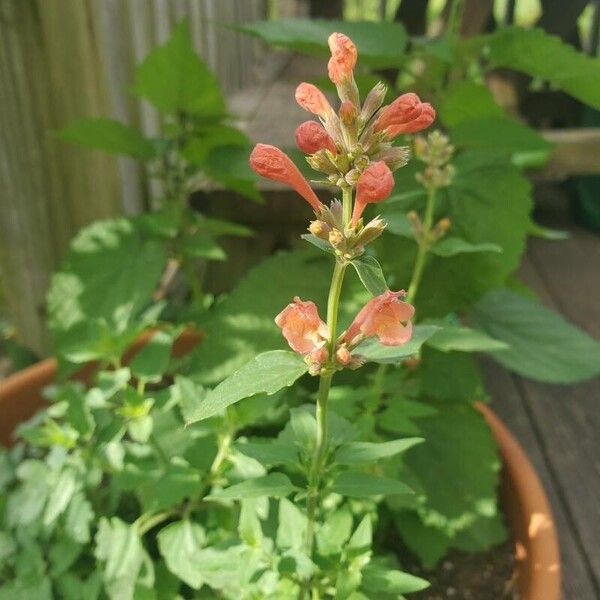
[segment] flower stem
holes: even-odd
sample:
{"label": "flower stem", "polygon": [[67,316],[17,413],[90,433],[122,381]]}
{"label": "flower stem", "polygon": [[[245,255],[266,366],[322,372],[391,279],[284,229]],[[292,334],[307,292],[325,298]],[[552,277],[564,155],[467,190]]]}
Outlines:
{"label": "flower stem", "polygon": [[414,302],[418,290],[425,265],[426,259],[431,243],[431,230],[433,222],[435,199],[435,187],[429,187],[425,214],[423,224],[423,230],[419,241],[418,252],[406,300],[410,303]]}
{"label": "flower stem", "polygon": [[[337,336],[337,328],[340,298],[344,276],[347,266],[345,262],[336,260],[330,286],[327,307],[327,323],[330,337],[329,344],[329,359],[327,365],[321,374],[315,412],[317,427],[315,446],[308,476],[307,515],[307,526],[305,544],[306,553],[310,558],[313,549],[315,522],[319,496],[320,481],[323,467],[327,452],[328,423],[327,418],[327,406],[333,373],[334,355]],[[352,211],[352,189],[343,189],[344,226],[349,223]]]}

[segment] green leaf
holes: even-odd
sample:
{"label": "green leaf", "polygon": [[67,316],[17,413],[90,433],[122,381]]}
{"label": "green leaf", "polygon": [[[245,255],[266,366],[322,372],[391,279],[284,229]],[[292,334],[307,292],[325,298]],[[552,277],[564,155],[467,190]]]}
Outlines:
{"label": "green leaf", "polygon": [[495,101],[490,89],[484,84],[469,80],[463,80],[452,83],[443,97],[439,109],[439,115],[441,119],[448,127],[453,128],[461,123],[483,118],[501,118],[504,114],[502,109]]}
{"label": "green leaf", "polygon": [[88,543],[90,539],[90,526],[94,518],[94,513],[90,503],[81,492],[77,492],[73,497],[66,511],[65,532],[74,540],[82,544]]}
{"label": "green leaf", "polygon": [[221,261],[226,259],[226,252],[209,236],[202,233],[196,233],[191,235],[187,235],[182,238],[180,247],[183,254],[188,257],[197,258],[203,258],[207,260],[216,260]]}
{"label": "green leaf", "polygon": [[238,533],[243,541],[250,546],[255,547],[260,547],[263,539],[263,534],[257,508],[257,504],[258,500],[254,499],[242,500],[238,525]]}
{"label": "green leaf", "polygon": [[418,353],[422,345],[439,330],[439,327],[434,325],[418,325],[413,327],[413,335],[410,341],[400,346],[387,346],[383,345],[375,338],[370,338],[366,340],[357,347],[357,352],[369,362],[374,362],[382,364],[393,364],[398,363],[408,357]]}
{"label": "green leaf", "polygon": [[349,509],[345,507],[328,515],[324,523],[321,525],[316,534],[316,540],[318,549],[320,555],[325,556],[336,554],[341,554],[344,546],[350,537],[352,530],[353,520],[352,515]]}
{"label": "green leaf", "polygon": [[373,256],[363,255],[351,261],[351,262],[364,286],[374,297],[382,294],[389,290],[381,267],[378,261]]}
{"label": "green leaf", "polygon": [[168,369],[173,341],[173,336],[160,330],[153,333],[151,337],[135,356],[129,364],[130,371],[138,378],[153,382],[158,382]]}
{"label": "green leaf", "polygon": [[365,515],[352,535],[347,545],[347,549],[353,551],[369,551],[372,545],[372,541],[373,535],[371,518],[369,515]]}
{"label": "green leaf", "polygon": [[502,247],[496,244],[490,243],[482,243],[474,244],[457,237],[447,237],[436,243],[430,248],[430,252],[438,256],[444,257],[448,257],[463,253],[490,252],[503,252]]}
{"label": "green leaf", "polygon": [[[417,420],[420,432],[427,442],[416,447],[402,458],[404,466],[412,476],[410,480],[417,491],[417,511],[423,523],[436,528],[453,537],[471,526],[480,517],[490,518],[498,514],[497,489],[501,464],[494,439],[483,417],[471,405],[442,402],[436,404],[437,413]],[[400,476],[409,477],[402,469]]]}
{"label": "green leaf", "polygon": [[478,326],[492,336],[509,344],[508,349],[491,352],[492,356],[506,367],[522,375],[541,381],[555,383],[571,383],[587,379],[600,373],[600,343],[581,330],[565,321],[561,316],[532,299],[517,293],[502,289],[490,292],[475,305],[473,312],[473,319]]}
{"label": "green leaf", "polygon": [[85,118],[76,120],[60,131],[57,135],[63,140],[80,144],[92,148],[115,154],[122,154],[145,160],[153,158],[155,154],[153,143],[142,135],[137,129],[112,119],[104,118]]}
{"label": "green leaf", "polygon": [[566,230],[557,230],[545,227],[538,224],[531,220],[528,233],[533,236],[548,240],[556,241],[560,241],[565,240],[570,238],[570,232]]}
{"label": "green leaf", "polygon": [[198,406],[204,399],[207,393],[206,389],[201,385],[197,384],[192,380],[182,375],[176,375],[175,382],[170,389],[171,396],[180,406],[185,422],[190,422]]}
{"label": "green leaf", "polygon": [[423,442],[423,438],[416,437],[396,440],[378,443],[366,442],[353,442],[345,444],[338,448],[335,457],[336,464],[347,465],[367,463],[394,456],[404,452],[416,445]]}
{"label": "green leaf", "polygon": [[507,67],[547,81],[558,88],[596,109],[600,109],[600,60],[577,51],[570,45],[540,29],[526,29],[522,27],[503,27],[486,38],[489,48],[489,59],[491,67]]}
{"label": "green leaf", "polygon": [[269,440],[262,442],[255,442],[237,443],[236,449],[264,465],[268,467],[280,464],[294,464],[298,462],[298,450],[295,445],[282,442],[275,440]]}
{"label": "green leaf", "polygon": [[194,51],[187,21],[182,21],[174,30],[169,40],[164,44],[154,49],[136,69],[135,76],[134,92],[150,101],[155,107],[164,112],[173,114],[181,112],[197,115],[208,120],[212,117],[222,115],[225,110],[225,104],[214,75]]}
{"label": "green leaf", "polygon": [[107,594],[113,600],[119,600],[133,598],[135,583],[143,563],[143,550],[140,538],[136,529],[114,516],[109,520],[103,517],[100,521],[96,539],[95,557],[103,563],[103,577]]}
{"label": "green leaf", "polygon": [[488,116],[478,118],[474,117],[461,121],[451,130],[451,139],[453,144],[460,147],[464,146],[474,149],[492,150],[506,155],[512,158],[514,164],[523,168],[541,166],[546,162],[552,146],[541,134],[518,121],[504,116]]}
{"label": "green leaf", "polygon": [[257,188],[259,177],[249,166],[248,159],[251,150],[249,146],[236,146],[220,146],[213,149],[209,154],[203,166],[204,172],[212,179],[220,183],[224,186],[254,201],[261,203],[263,199]]}
{"label": "green leaf", "polygon": [[61,472],[48,499],[43,518],[43,522],[46,527],[52,525],[55,521],[65,510],[77,490],[78,484],[75,474],[71,469],[66,469]]}
{"label": "green leaf", "polygon": [[302,234],[301,238],[321,250],[333,254],[334,250],[330,243],[312,234]]}
{"label": "green leaf", "polygon": [[430,346],[443,352],[454,351],[470,352],[485,351],[503,350],[509,347],[505,342],[492,337],[480,330],[461,325],[446,325],[425,342]]}
{"label": "green leaf", "polygon": [[362,588],[368,592],[388,594],[404,594],[416,592],[429,587],[429,583],[425,580],[398,570],[386,569],[379,567],[368,565],[362,570]]}
{"label": "green leaf", "polygon": [[284,497],[298,490],[291,482],[287,476],[282,473],[274,472],[262,477],[247,480],[224,489],[215,491],[208,497],[212,499],[227,500],[239,500],[251,498],[266,497]]}
{"label": "green leaf", "polygon": [[204,529],[198,523],[193,523],[188,520],[182,520],[170,524],[160,530],[157,536],[158,548],[169,570],[176,575],[185,583],[194,589],[199,589],[204,583],[199,567],[198,553],[204,547],[206,540]]}
{"label": "green leaf", "polygon": [[364,64],[377,68],[390,67],[397,67],[402,60],[407,39],[406,33],[401,24],[385,21],[376,23],[364,21],[343,21],[312,19],[281,19],[274,21],[260,21],[239,27],[240,30],[258,37],[275,46],[323,56],[328,56],[327,39],[332,32],[340,32],[346,34],[356,43],[359,55]]}
{"label": "green leaf", "polygon": [[[152,294],[161,277],[166,261],[165,250],[161,243],[143,239],[129,219],[121,218],[113,220],[97,221],[80,231],[73,241],[60,270],[53,276],[48,298],[49,324],[60,352],[63,347],[73,347],[73,341],[83,350],[90,348],[92,352],[80,354],[81,361],[99,356],[105,349],[117,351],[113,346],[115,337],[126,330],[136,318],[136,328],[144,327],[140,322],[142,311],[152,300]],[[138,329],[122,343],[126,346],[137,333]]]}
{"label": "green leaf", "polygon": [[330,490],[343,496],[356,497],[364,497],[376,495],[410,495],[414,494],[413,490],[403,483],[394,479],[385,478],[358,471],[344,471],[337,476],[334,480]]}
{"label": "green leaf", "polygon": [[385,231],[397,235],[411,239],[414,239],[414,232],[411,224],[405,212],[394,211],[393,209],[385,211],[385,221],[387,226]]}
{"label": "green leaf", "polygon": [[278,548],[299,550],[304,547],[306,536],[306,531],[308,522],[305,514],[291,502],[285,498],[281,498],[279,502],[278,524],[276,541]]}
{"label": "green leaf", "polygon": [[276,350],[260,354],[221,383],[207,394],[192,413],[189,419],[188,424],[216,415],[229,406],[245,398],[261,393],[272,394],[284,387],[290,386],[308,370],[303,358],[293,352]]}

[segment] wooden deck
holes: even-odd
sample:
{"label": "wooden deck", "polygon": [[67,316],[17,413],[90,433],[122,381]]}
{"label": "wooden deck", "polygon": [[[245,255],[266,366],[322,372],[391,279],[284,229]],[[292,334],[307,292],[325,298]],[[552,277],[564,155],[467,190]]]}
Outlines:
{"label": "wooden deck", "polygon": [[[485,372],[494,407],[523,445],[542,479],[551,503],[559,533],[562,558],[564,600],[597,600],[600,596],[600,378],[576,385],[562,386],[535,383],[512,374],[490,361],[485,361]],[[570,230],[570,240],[559,242],[531,239],[521,269],[521,277],[539,294],[543,301],[596,338],[600,338],[600,237],[571,223],[566,211],[564,197],[545,189],[541,194],[538,220],[545,225]]]}

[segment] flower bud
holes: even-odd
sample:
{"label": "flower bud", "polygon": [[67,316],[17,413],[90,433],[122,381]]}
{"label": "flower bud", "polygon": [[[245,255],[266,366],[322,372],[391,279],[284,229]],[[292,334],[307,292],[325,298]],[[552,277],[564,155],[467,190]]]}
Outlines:
{"label": "flower bud", "polygon": [[357,60],[357,50],[355,45],[349,37],[344,34],[335,32],[331,34],[328,39],[328,44],[332,55],[328,63],[328,71],[329,77],[334,84],[339,85],[345,81],[350,79]]}
{"label": "flower bud", "polygon": [[288,156],[278,148],[274,146],[263,144],[257,144],[254,148],[249,158],[249,163],[252,169],[258,174],[265,178],[287,184],[291,187],[309,203],[315,211],[319,211],[321,206],[319,199],[306,180]]}
{"label": "flower bud", "polygon": [[296,143],[299,149],[308,154],[312,154],[320,150],[326,149],[330,150],[334,155],[337,151],[336,146],[333,140],[326,131],[323,126],[315,121],[305,121],[296,130],[295,135]]}
{"label": "flower bud", "polygon": [[337,229],[333,229],[330,233],[329,231],[328,240],[333,247],[337,249],[341,249],[345,244],[345,238],[342,232]]}
{"label": "flower bud", "polygon": [[359,233],[355,240],[355,245],[361,247],[365,246],[379,237],[383,232],[386,226],[385,221],[379,217],[377,217],[370,221]]}
{"label": "flower bud", "polygon": [[339,111],[339,116],[342,123],[343,124],[348,127],[354,125],[357,117],[358,113],[356,106],[352,103],[346,100],[342,102]]}
{"label": "flower bud", "polygon": [[411,210],[406,215],[409,222],[411,226],[411,229],[414,235],[415,239],[419,240],[423,234],[423,225],[421,220],[419,216],[415,210]]}
{"label": "flower bud", "polygon": [[298,104],[305,110],[326,120],[335,114],[332,107],[323,93],[315,85],[304,82],[298,85],[295,94],[295,98]]}
{"label": "flower bud", "polygon": [[333,161],[330,154],[324,150],[320,150],[313,154],[306,156],[307,163],[315,170],[326,174],[330,176],[335,176],[335,182],[339,176],[339,171],[336,165]]}
{"label": "flower bud", "polygon": [[363,104],[360,116],[363,123],[367,123],[382,105],[387,91],[387,87],[382,82],[378,82],[371,90],[367,96]]}
{"label": "flower bud", "polygon": [[438,222],[433,228],[431,233],[434,240],[438,240],[444,236],[451,227],[451,222],[449,218],[445,217],[438,221]]}
{"label": "flower bud", "polygon": [[417,118],[410,122],[389,127],[387,131],[389,137],[393,138],[402,133],[414,133],[422,130],[430,126],[435,119],[436,115],[435,111],[429,103],[424,103],[422,106],[422,112]]}
{"label": "flower bud", "polygon": [[382,161],[378,161],[370,164],[368,168],[364,171],[358,180],[356,187],[356,199],[352,219],[352,225],[355,226],[360,218],[367,204],[380,202],[389,196],[393,188],[394,184],[393,176],[388,166]]}
{"label": "flower bud", "polygon": [[345,176],[345,180],[350,186],[354,187],[360,177],[361,173],[358,169],[351,169]]}
{"label": "flower bud", "polygon": [[321,239],[325,241],[329,241],[329,234],[331,231],[331,227],[326,223],[320,220],[316,220],[310,222],[309,229],[310,233]]}

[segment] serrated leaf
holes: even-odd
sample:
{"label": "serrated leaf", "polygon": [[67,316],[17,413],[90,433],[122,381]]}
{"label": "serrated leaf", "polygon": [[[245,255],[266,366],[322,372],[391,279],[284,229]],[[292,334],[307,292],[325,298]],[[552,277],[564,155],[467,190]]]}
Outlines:
{"label": "serrated leaf", "polygon": [[272,394],[284,387],[290,386],[302,375],[307,371],[306,363],[299,355],[288,351],[276,350],[260,354],[209,392],[193,411],[187,423],[192,423],[216,415],[227,407],[245,398],[261,393]]}
{"label": "serrated leaf", "polygon": [[429,325],[418,325],[413,327],[413,334],[410,341],[400,346],[386,346],[378,342],[377,338],[370,338],[366,340],[357,347],[357,353],[364,357],[366,361],[384,364],[393,364],[398,363],[408,357],[418,353],[422,345],[439,330],[439,326]]}
{"label": "serrated leaf", "polygon": [[379,68],[397,66],[402,60],[407,39],[406,32],[401,24],[383,21],[378,23],[363,21],[344,21],[313,19],[279,19],[275,21],[258,21],[238,28],[243,31],[259,37],[274,46],[287,48],[307,53],[325,56],[328,54],[327,39],[332,32],[340,32],[346,34],[356,43],[361,60],[366,64]]}
{"label": "serrated leaf", "polygon": [[507,343],[492,337],[480,330],[460,325],[445,325],[425,342],[430,346],[444,352],[453,351],[471,352],[484,351],[504,350],[509,347]]}
{"label": "serrated leaf", "polygon": [[547,81],[585,103],[595,108],[600,108],[600,60],[579,52],[556,36],[547,33],[540,29],[526,29],[522,27],[504,27],[487,37],[486,41],[489,46],[489,61],[493,67],[507,67]]}
{"label": "serrated leaf", "polygon": [[508,349],[491,352],[492,356],[500,363],[522,375],[541,381],[556,383],[571,383],[592,377],[600,373],[600,343],[581,330],[565,321],[560,315],[545,307],[535,300],[511,291],[501,289],[491,291],[474,306],[473,319],[478,326],[492,336],[507,343]]}
{"label": "serrated leaf", "polygon": [[376,495],[410,495],[414,494],[413,490],[403,483],[397,480],[381,477],[358,471],[345,471],[336,476],[330,490],[343,496],[356,497],[366,497]]}
{"label": "serrated leaf", "polygon": [[352,266],[354,267],[361,281],[365,287],[374,297],[382,294],[389,290],[381,267],[378,261],[373,256],[363,255],[351,261]]}
{"label": "serrated leaf", "polygon": [[90,539],[90,525],[94,518],[94,513],[90,503],[81,492],[77,492],[73,497],[66,511],[65,528],[65,532],[74,540],[82,544],[86,544]]}
{"label": "serrated leaf", "polygon": [[173,114],[181,112],[193,114],[207,119],[213,116],[221,116],[225,110],[225,104],[214,75],[194,51],[187,21],[183,21],[176,26],[170,38],[162,45],[155,48],[136,69],[135,76],[134,92],[148,100],[161,111]]}
{"label": "serrated leaf", "polygon": [[474,244],[457,237],[447,237],[430,247],[430,252],[438,256],[444,257],[448,257],[464,253],[493,252],[502,252],[502,247],[497,244],[487,243],[482,243]]}
{"label": "serrated leaf", "polygon": [[43,518],[43,522],[46,527],[52,525],[55,521],[65,510],[77,490],[78,484],[74,471],[67,469],[61,472],[49,496]]}
{"label": "serrated leaf", "polygon": [[155,154],[154,146],[150,139],[145,138],[139,130],[135,128],[115,120],[106,118],[82,118],[74,121],[58,132],[58,137],[66,141],[73,142],[92,148],[115,154],[122,154],[145,160],[151,159]]}
{"label": "serrated leaf", "polygon": [[203,585],[204,580],[200,572],[198,554],[205,544],[206,540],[204,529],[198,523],[193,523],[188,520],[182,520],[170,524],[160,530],[157,536],[158,548],[169,570],[176,575],[185,583],[194,589],[198,589]]}
{"label": "serrated leaf", "polygon": [[223,500],[235,500],[264,497],[284,497],[299,489],[292,484],[289,478],[282,473],[271,473],[265,476],[247,480],[224,489],[214,491],[208,498]]}
{"label": "serrated leaf", "polygon": [[404,452],[416,445],[423,442],[423,438],[414,437],[378,443],[368,442],[353,442],[340,446],[336,452],[335,457],[336,464],[347,465],[367,463],[394,456]]}
{"label": "serrated leaf", "polygon": [[263,534],[257,508],[257,499],[242,500],[238,525],[238,532],[241,539],[250,546],[255,547],[260,547],[263,538]]}
{"label": "serrated leaf", "polygon": [[346,508],[342,508],[328,515],[326,520],[319,528],[316,534],[316,540],[318,549],[320,555],[325,556],[336,554],[341,554],[344,546],[350,537],[352,530],[353,520],[351,512]]}

